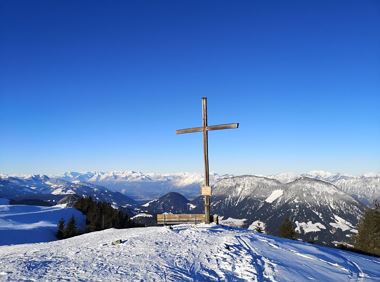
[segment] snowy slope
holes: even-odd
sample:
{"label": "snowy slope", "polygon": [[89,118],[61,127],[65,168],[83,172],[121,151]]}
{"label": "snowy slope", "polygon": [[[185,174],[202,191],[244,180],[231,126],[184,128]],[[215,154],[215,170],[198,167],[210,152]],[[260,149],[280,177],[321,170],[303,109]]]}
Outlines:
{"label": "snowy slope", "polygon": [[[377,281],[380,276],[380,259],[288,240],[257,234],[251,231],[208,225],[189,226],[183,225],[171,229],[164,227],[139,228],[119,230],[111,229],[99,232],[91,233],[65,240],[47,243],[0,247],[0,280],[61,280],[148,281],[303,281],[307,280],[324,281],[357,281],[363,278],[367,281]],[[117,240],[121,240],[121,244],[111,244]]]}
{"label": "snowy slope", "polygon": [[29,243],[44,242],[56,240],[55,233],[57,229],[57,223],[63,217],[67,223],[71,216],[75,216],[78,227],[84,229],[85,218],[83,214],[74,208],[66,208],[58,206],[48,207],[21,205],[0,205],[0,245]]}

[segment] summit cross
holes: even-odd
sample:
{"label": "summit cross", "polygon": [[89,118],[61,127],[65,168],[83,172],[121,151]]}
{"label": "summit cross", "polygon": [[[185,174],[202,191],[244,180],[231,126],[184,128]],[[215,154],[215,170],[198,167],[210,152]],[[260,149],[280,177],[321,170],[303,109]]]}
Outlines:
{"label": "summit cross", "polygon": [[203,96],[202,101],[202,127],[198,127],[182,129],[176,130],[176,134],[183,134],[199,132],[203,132],[203,140],[204,162],[204,170],[205,178],[204,185],[201,190],[201,193],[204,197],[205,219],[205,223],[210,223],[210,205],[211,189],[209,181],[209,169],[208,146],[208,131],[228,129],[235,129],[239,127],[239,123],[233,123],[217,125],[213,125],[209,126],[207,118],[207,98]]}

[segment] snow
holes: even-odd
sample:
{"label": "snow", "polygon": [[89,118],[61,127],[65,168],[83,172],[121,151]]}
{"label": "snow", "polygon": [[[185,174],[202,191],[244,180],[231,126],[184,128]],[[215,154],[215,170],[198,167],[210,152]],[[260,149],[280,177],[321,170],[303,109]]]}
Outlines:
{"label": "snow", "polygon": [[278,190],[274,190],[265,200],[265,202],[270,203],[274,202],[277,199],[283,195],[283,190],[279,189]]}
{"label": "snow", "polygon": [[75,191],[71,190],[72,189],[66,190],[64,189],[66,188],[58,188],[56,189],[50,193],[54,195],[69,194],[76,194]]}
{"label": "snow", "polygon": [[310,171],[304,175],[306,175],[314,178],[319,178],[317,177],[324,179],[322,178],[327,178],[332,176],[335,174],[333,173],[321,170],[312,170],[314,171]]}
{"label": "snow", "polygon": [[157,199],[150,201],[142,205],[143,207],[147,207],[152,203],[157,201]]}
{"label": "snow", "polygon": [[149,218],[153,217],[153,215],[145,213],[140,213],[136,215],[131,218],[132,219],[138,218],[141,217],[151,217]]}
{"label": "snow", "polygon": [[57,229],[57,223],[62,217],[67,222],[73,214],[76,219],[78,226],[83,229],[85,220],[84,215],[74,208],[63,208],[59,206],[47,207],[20,205],[0,205],[0,245],[18,244],[29,243],[44,242],[56,240],[55,234]]}
{"label": "snow", "polygon": [[281,182],[282,183],[288,183],[293,181],[299,178],[299,174],[297,174],[293,172],[282,172],[284,173],[279,173],[274,175],[270,175],[267,177],[275,179]]}
{"label": "snow", "polygon": [[366,281],[376,281],[380,275],[380,259],[315,245],[273,237],[246,230],[212,225],[178,225],[171,228],[156,227],[125,229],[118,230],[114,229],[91,233],[60,241],[36,244],[28,244],[20,246],[0,246],[0,280],[18,281],[23,280],[51,281],[62,280],[89,281],[218,281],[304,281],[308,280],[323,281],[356,281],[362,278]]}
{"label": "snow", "polygon": [[188,205],[190,210],[192,210],[196,208],[197,206],[193,204],[189,203],[186,205]]}
{"label": "snow", "polygon": [[326,228],[323,224],[318,222],[314,223],[311,222],[313,221],[308,221],[307,223],[303,222],[300,222],[296,221],[296,227],[295,231],[301,234],[302,230],[304,234],[306,234],[310,232],[318,232],[322,230],[320,229],[326,229]]}
{"label": "snow", "polygon": [[222,225],[234,227],[240,227],[244,226],[247,219],[237,219],[229,217],[230,218],[224,219],[222,215],[219,220],[219,223]]}
{"label": "snow", "polygon": [[380,177],[380,172],[369,172],[362,175],[365,177]]}
{"label": "snow", "polygon": [[330,225],[337,229],[341,229],[342,231],[346,231],[351,229],[351,232],[355,233],[356,231],[350,222],[349,222],[338,216],[334,214],[335,222],[336,223],[330,223]]}
{"label": "snow", "polygon": [[0,198],[0,206],[3,205],[8,205],[9,204],[9,200],[4,198]]}
{"label": "snow", "polygon": [[248,228],[250,230],[257,230],[257,228],[260,228],[265,234],[265,230],[266,226],[265,222],[259,221],[261,220],[257,220],[253,222],[252,223]]}

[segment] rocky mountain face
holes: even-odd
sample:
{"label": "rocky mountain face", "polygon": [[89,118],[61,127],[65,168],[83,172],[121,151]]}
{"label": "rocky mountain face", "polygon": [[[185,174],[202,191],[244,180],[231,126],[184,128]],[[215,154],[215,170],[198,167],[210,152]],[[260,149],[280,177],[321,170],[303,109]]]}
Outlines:
{"label": "rocky mountain face", "polygon": [[374,200],[380,201],[380,176],[362,176],[360,177],[342,177],[333,181],[332,183],[337,186],[341,190],[351,195],[358,200],[364,204],[372,207]]}
{"label": "rocky mountain face", "polygon": [[283,173],[275,175],[270,176],[271,178],[276,179],[283,183],[288,183],[302,177],[306,177],[324,181],[330,183],[334,185],[340,190],[350,195],[359,201],[363,204],[367,206],[372,206],[375,200],[380,200],[380,173],[370,173],[359,176],[353,176],[345,174],[335,173],[336,174],[323,171],[311,171],[311,172],[299,175],[291,173]]}
{"label": "rocky mountain face", "polygon": [[78,181],[70,182],[65,180],[54,178],[50,178],[44,175],[33,175],[35,176],[23,177],[8,177],[4,176],[0,177],[0,198],[6,198],[12,200],[17,203],[26,203],[31,200],[36,201],[44,201],[49,204],[54,205],[63,198],[68,195],[76,195],[82,197],[91,197],[99,201],[105,201],[119,207],[135,205],[135,201],[126,196],[121,193],[111,191],[107,188],[89,183],[82,183]]}
{"label": "rocky mountain face", "polygon": [[215,185],[212,207],[213,212],[228,217],[240,219],[245,219],[244,226],[253,228],[257,222],[262,222],[268,233],[278,234],[281,223],[288,216],[296,225],[296,229],[302,239],[309,241],[316,241],[327,244],[334,242],[349,242],[353,235],[357,232],[355,228],[365,208],[361,203],[348,194],[343,192],[331,183],[306,177],[299,178],[284,185],[276,181],[264,178],[248,176],[234,179],[222,180]]}

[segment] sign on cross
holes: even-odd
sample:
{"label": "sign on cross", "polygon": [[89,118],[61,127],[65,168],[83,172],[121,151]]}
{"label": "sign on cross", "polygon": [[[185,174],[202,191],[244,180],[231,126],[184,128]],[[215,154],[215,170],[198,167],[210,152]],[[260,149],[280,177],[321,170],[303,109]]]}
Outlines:
{"label": "sign on cross", "polygon": [[203,96],[202,101],[202,127],[198,127],[182,129],[176,130],[176,134],[183,134],[199,132],[203,132],[203,139],[204,161],[204,170],[205,178],[204,185],[201,190],[204,197],[205,219],[205,223],[210,223],[210,205],[211,189],[209,181],[209,169],[208,146],[208,131],[228,129],[234,129],[239,127],[239,123],[233,123],[217,125],[213,125],[209,126],[207,118],[207,98]]}

